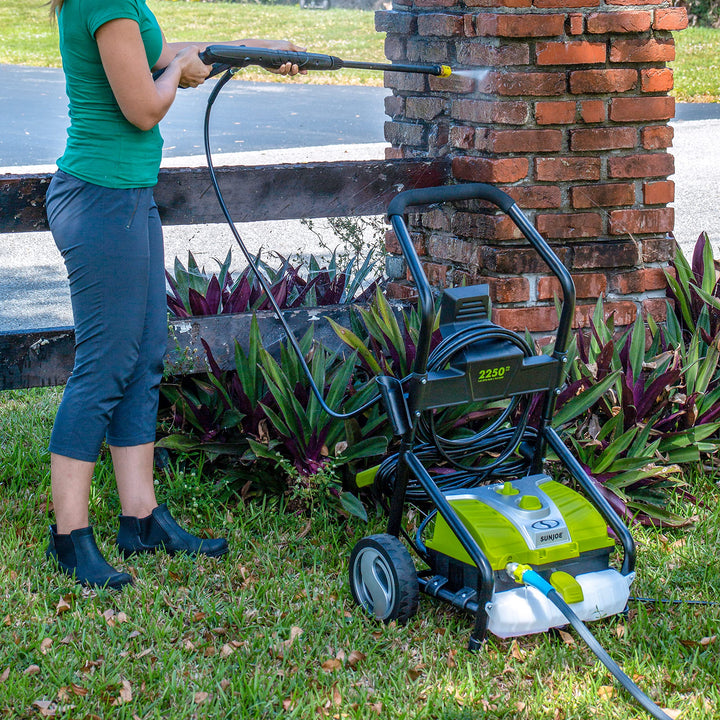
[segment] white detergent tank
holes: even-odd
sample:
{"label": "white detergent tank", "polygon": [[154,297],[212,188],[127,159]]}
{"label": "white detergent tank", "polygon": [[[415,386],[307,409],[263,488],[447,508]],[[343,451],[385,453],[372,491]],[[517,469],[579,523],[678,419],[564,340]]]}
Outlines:
{"label": "white detergent tank", "polygon": [[[491,602],[486,605],[489,620],[488,629],[497,636],[503,638],[520,636],[544,632],[551,628],[567,625],[568,621],[558,608],[536,588],[528,586],[521,586],[494,594]],[[575,577],[582,589],[584,601],[569,605],[582,621],[592,621],[620,613],[625,609],[629,597],[630,587],[635,577],[635,572],[624,576],[612,568],[600,571],[581,574]]]}

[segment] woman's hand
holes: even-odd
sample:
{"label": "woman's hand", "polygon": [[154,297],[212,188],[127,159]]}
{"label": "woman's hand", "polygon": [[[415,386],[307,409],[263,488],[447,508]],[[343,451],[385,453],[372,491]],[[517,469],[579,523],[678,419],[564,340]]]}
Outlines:
{"label": "woman's hand", "polygon": [[[307,48],[298,46],[289,41],[283,40],[261,39],[254,39],[250,40],[240,40],[229,43],[232,45],[242,45],[250,47],[259,47],[282,51],[303,52]],[[277,69],[270,69],[267,71],[276,74],[293,76],[299,74],[307,74],[307,70],[301,68],[296,64],[287,62]]]}
{"label": "woman's hand", "polygon": [[196,45],[181,49],[175,56],[169,65],[177,64],[180,70],[179,87],[184,88],[190,87],[194,88],[203,83],[208,76],[211,70],[211,66],[202,62],[199,57],[199,49]]}

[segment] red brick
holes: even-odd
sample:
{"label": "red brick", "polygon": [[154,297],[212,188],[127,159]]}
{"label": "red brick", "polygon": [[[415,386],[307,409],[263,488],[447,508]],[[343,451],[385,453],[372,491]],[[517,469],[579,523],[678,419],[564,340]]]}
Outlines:
{"label": "red brick", "polygon": [[570,90],[573,94],[610,93],[620,93],[635,89],[637,82],[637,71],[633,69],[595,69],[574,71],[570,73]]}
{"label": "red brick", "polygon": [[[606,316],[613,315],[614,319],[614,323],[616,327],[625,327],[630,325],[634,322],[637,315],[637,306],[632,301],[625,301],[609,302],[605,301],[604,308]],[[592,319],[595,309],[594,305],[577,306],[575,313],[574,327],[590,327]]]}
{"label": "red brick", "polygon": [[529,162],[527,158],[497,158],[455,157],[452,162],[453,175],[457,179],[492,183],[496,182],[503,183],[511,183],[526,179],[529,169]]}
{"label": "red brick", "polygon": [[385,97],[384,101],[385,111],[386,114],[392,117],[403,114],[404,110],[404,98],[399,96],[390,95]]}
{"label": "red brick", "polygon": [[669,62],[675,59],[674,38],[653,39],[637,38],[619,38],[611,40],[610,58],[611,62],[629,62],[636,63],[659,62]]}
{"label": "red brick", "polygon": [[612,184],[597,184],[573,187],[570,191],[573,208],[580,209],[595,207],[608,207],[630,205],[635,203],[635,192],[634,185],[627,183],[614,183]]}
{"label": "red brick", "polygon": [[481,280],[489,285],[491,299],[495,303],[503,303],[526,302],[530,300],[529,289],[529,283],[527,279],[516,277],[497,278],[493,277],[483,277]]}
{"label": "red brick", "polygon": [[388,160],[403,159],[403,152],[401,148],[385,147],[385,159]]}
{"label": "red brick", "polygon": [[649,30],[652,22],[652,11],[615,11],[613,12],[602,12],[590,14],[587,19],[587,32],[594,34],[617,33],[639,33]]}
{"label": "red brick", "polygon": [[406,59],[412,62],[431,63],[442,63],[446,62],[450,52],[450,44],[445,40],[432,40],[418,36],[407,39]]}
{"label": "red brick", "polygon": [[502,67],[514,65],[525,65],[529,64],[530,51],[528,43],[521,43],[505,44],[498,46],[487,45],[477,41],[457,43],[457,55],[458,63],[465,65],[488,67]]}
{"label": "red brick", "polygon": [[565,18],[563,14],[548,14],[544,15],[536,14],[488,14],[479,15],[476,19],[476,31],[478,36],[515,37],[518,38],[560,36],[564,34],[564,22]]}
{"label": "red brick", "polygon": [[604,128],[578,129],[570,131],[570,150],[575,151],[593,151],[634,148],[637,143],[637,129],[630,127],[608,127]]}
{"label": "red brick", "polygon": [[635,293],[640,293],[648,291],[665,289],[667,284],[664,272],[662,268],[642,268],[630,272],[617,274],[612,278],[611,287],[613,291],[623,295]]}
{"label": "red brick", "polygon": [[[421,223],[424,228],[445,232],[450,232],[450,219],[446,213],[438,207],[421,214]],[[430,245],[430,241],[428,241],[428,246]]]}
{"label": "red brick", "polygon": [[609,231],[611,235],[633,234],[638,233],[642,234],[672,232],[674,225],[674,208],[659,208],[657,209],[639,209],[617,210],[611,211],[609,215]]}
{"label": "red brick", "polygon": [[475,23],[475,17],[471,14],[463,14],[463,32],[464,36],[468,38],[476,36]]}
{"label": "red brick", "polygon": [[523,185],[504,188],[505,192],[512,197],[520,208],[527,208],[550,209],[560,208],[562,203],[562,194],[560,188],[554,185]]}
{"label": "red brick", "polygon": [[475,91],[476,81],[471,77],[467,77],[456,74],[453,74],[448,77],[429,76],[428,80],[431,91],[448,92],[458,94],[467,94]]}
{"label": "red brick", "polygon": [[[573,275],[577,298],[591,298],[596,299],[602,294],[606,293],[607,287],[607,279],[604,274],[594,273],[585,273]],[[539,300],[551,300],[555,297],[562,297],[561,287],[559,281],[554,277],[543,277],[538,279],[537,292],[537,296]]]}
{"label": "red brick", "polygon": [[582,121],[589,124],[594,123],[604,122],[606,118],[606,108],[605,101],[601,100],[590,100],[584,101],[580,104],[580,114]]}
{"label": "red brick", "polygon": [[452,147],[464,149],[468,150],[474,148],[474,128],[467,126],[451,126],[449,134],[449,142]]}
{"label": "red brick", "polygon": [[417,24],[418,28],[418,34],[422,36],[447,37],[464,34],[464,24],[462,16],[453,14],[439,13],[423,13],[418,16]]}
{"label": "red brick", "polygon": [[447,265],[427,262],[421,262],[429,283],[432,286],[438,288],[443,288],[447,287],[447,274],[449,269]]}
{"label": "red brick", "polygon": [[[452,231],[464,237],[478,238],[487,241],[494,241],[520,239],[523,235],[513,221],[507,215],[476,213],[456,212],[452,219]],[[477,243],[472,245],[477,253]]]}
{"label": "red brick", "polygon": [[[414,5],[417,7],[451,7],[456,5],[456,0],[415,0]],[[412,5],[413,4],[412,0],[408,1],[407,0],[403,0],[402,4]],[[395,0],[394,5],[397,4],[397,0]]]}
{"label": "red brick", "polygon": [[421,125],[397,122],[385,122],[385,139],[393,145],[411,145],[418,146],[423,144],[425,139],[425,127]]}
{"label": "red brick", "polygon": [[[401,254],[401,248],[396,236],[392,230],[387,230],[385,233],[385,247],[390,254],[398,255]],[[416,232],[412,232],[411,237],[412,243],[418,255],[422,256],[427,255],[424,235]]]}
{"label": "red brick", "polygon": [[476,7],[499,8],[503,7],[512,8],[529,8],[532,4],[531,0],[465,0],[465,5],[469,7]]}
{"label": "red brick", "polygon": [[675,255],[676,241],[674,237],[666,235],[658,238],[643,238],[642,243],[642,261],[646,263],[668,263]]}
{"label": "red brick", "polygon": [[384,87],[407,91],[422,92],[426,91],[426,76],[422,74],[404,73],[386,71],[384,74]]}
{"label": "red brick", "polygon": [[375,28],[377,32],[395,33],[405,35],[414,34],[417,26],[415,13],[382,10],[375,13]]}
{"label": "red brick", "polygon": [[584,16],[580,13],[569,13],[566,23],[566,31],[571,35],[581,35],[584,31]]}
{"label": "red brick", "polygon": [[574,245],[572,269],[584,269],[630,267],[637,266],[639,258],[639,246],[632,240],[619,241],[588,242]]}
{"label": "red brick", "polygon": [[601,160],[596,157],[559,157],[555,158],[536,158],[535,163],[535,169],[536,179],[540,181],[598,180],[600,179]]}
{"label": "red brick", "polygon": [[688,22],[687,9],[684,7],[675,7],[671,8],[655,9],[655,19],[653,26],[653,30],[674,31],[678,31],[687,28]]}
{"label": "red brick", "polygon": [[526,102],[471,100],[462,99],[452,101],[451,116],[455,119],[479,123],[499,124],[524,125],[527,121],[529,109]]}
{"label": "red brick", "polygon": [[675,102],[673,97],[645,97],[631,98],[622,97],[612,99],[610,103],[610,119],[616,122],[665,120],[672,119],[675,113]]}
{"label": "red brick", "polygon": [[673,77],[673,71],[669,68],[647,68],[641,70],[641,88],[643,92],[667,92],[672,89],[674,84]]}
{"label": "red brick", "polygon": [[433,96],[427,96],[417,97],[414,96],[406,98],[405,106],[405,115],[411,119],[415,119],[432,120],[442,113],[446,106],[446,99]]}
{"label": "red brick", "polygon": [[609,157],[608,162],[608,175],[612,178],[635,178],[658,177],[666,177],[674,173],[674,157],[668,153],[653,153],[651,154],[642,154],[620,157]]}
{"label": "red brick", "polygon": [[674,133],[674,128],[669,125],[660,125],[656,126],[651,126],[642,128],[641,133],[642,146],[646,149],[651,150],[669,148],[672,144]]}
{"label": "red brick", "polygon": [[408,59],[406,49],[406,43],[404,39],[394,35],[386,37],[384,44],[384,50],[386,58],[392,61],[404,61]]}
{"label": "red brick", "polygon": [[575,102],[569,101],[540,101],[535,104],[535,116],[536,122],[540,125],[569,124],[575,122],[576,110],[576,106]]}
{"label": "red brick", "polygon": [[417,298],[417,291],[414,285],[403,282],[393,282],[386,284],[385,293],[388,298],[402,300],[413,300]]}
{"label": "red brick", "polygon": [[478,249],[476,243],[467,241],[454,236],[444,235],[432,235],[427,241],[428,253],[431,257],[437,260],[444,260],[466,264],[477,264],[478,260]]}
{"label": "red brick", "polygon": [[537,42],[536,47],[536,61],[538,66],[591,64],[604,63],[606,59],[606,44],[582,41],[570,42],[564,41],[562,42]]}
{"label": "red brick", "polygon": [[534,0],[534,6],[538,8],[570,8],[593,7],[599,6],[599,0]]}
{"label": "red brick", "polygon": [[[550,269],[535,250],[525,247],[506,247],[500,248],[484,245],[480,247],[481,264],[490,271],[502,274],[520,275],[540,273],[548,273]],[[567,247],[560,246],[553,248],[563,264],[570,255]]]}
{"label": "red brick", "polygon": [[576,238],[597,237],[602,233],[602,218],[600,214],[592,212],[585,213],[561,214],[538,214],[536,220],[537,229],[545,238],[568,239]]}
{"label": "red brick", "polygon": [[558,315],[554,306],[533,306],[522,308],[494,308],[492,314],[494,322],[503,327],[516,332],[527,330],[534,332],[553,331],[558,326]]}
{"label": "red brick", "polygon": [[670,180],[646,182],[643,185],[643,198],[646,205],[660,204],[665,205],[674,201],[674,182]]}
{"label": "red brick", "polygon": [[611,5],[633,6],[652,5],[658,5],[663,4],[666,0],[606,0],[606,4]]}
{"label": "red brick", "polygon": [[509,72],[505,73],[491,72],[482,80],[478,81],[478,92],[495,93],[505,96],[549,96],[566,94],[566,82],[565,73],[521,72]]}
{"label": "red brick", "polygon": [[642,309],[644,317],[651,315],[655,321],[659,323],[667,321],[667,306],[665,298],[644,298],[642,301]]}
{"label": "red brick", "polygon": [[547,152],[561,152],[563,136],[561,131],[548,129],[544,130],[520,129],[505,130],[483,129],[478,129],[475,136],[475,149],[495,153],[503,153],[530,152],[534,153]]}

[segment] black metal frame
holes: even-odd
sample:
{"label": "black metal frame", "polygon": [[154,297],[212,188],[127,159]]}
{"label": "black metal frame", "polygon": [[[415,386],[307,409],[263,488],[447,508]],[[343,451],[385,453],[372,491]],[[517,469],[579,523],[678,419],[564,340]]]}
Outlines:
{"label": "black metal frame", "polygon": [[469,643],[469,649],[478,649],[486,636],[488,620],[486,605],[491,600],[495,584],[493,571],[490,563],[431,476],[413,451],[421,404],[414,396],[421,393],[428,376],[427,370],[435,310],[433,295],[403,218],[407,207],[471,200],[489,201],[509,216],[559,280],[563,295],[558,329],[552,356],[559,368],[554,386],[547,390],[531,464],[531,473],[540,472],[548,445],[554,450],[560,460],[582,487],[591,502],[606,520],[621,542],[623,549],[622,574],[633,572],[635,561],[635,545],[628,529],[551,426],[558,387],[562,381],[567,361],[567,351],[575,305],[575,289],[571,275],[548,244],[524,215],[509,195],[487,184],[469,184],[412,190],[401,193],[390,203],[387,213],[417,289],[421,320],[417,349],[411,377],[405,390],[397,381],[381,383],[383,397],[396,432],[401,438],[395,481],[390,504],[387,528],[387,533],[398,537],[402,530],[402,519],[408,480],[412,473],[478,568],[478,586],[470,595],[443,589],[442,584],[422,573],[418,577],[420,588],[425,592],[473,612],[475,620]]}

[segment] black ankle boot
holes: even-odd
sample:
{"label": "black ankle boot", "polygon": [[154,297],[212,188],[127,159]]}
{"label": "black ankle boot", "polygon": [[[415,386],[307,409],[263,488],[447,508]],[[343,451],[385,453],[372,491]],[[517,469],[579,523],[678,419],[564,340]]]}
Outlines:
{"label": "black ankle boot", "polygon": [[182,529],[172,517],[166,505],[162,504],[155,508],[149,516],[142,518],[121,515],[117,544],[123,554],[127,557],[137,553],[152,553],[158,550],[163,550],[169,554],[184,553],[191,555],[205,555],[211,557],[218,557],[228,553],[228,544],[224,538],[204,539],[195,536]]}
{"label": "black ankle boot", "polygon": [[87,527],[73,530],[70,534],[57,534],[56,525],[51,525],[50,530],[50,537],[46,557],[55,561],[62,572],[75,578],[76,582],[86,586],[101,587],[109,587],[115,589],[120,589],[125,585],[134,583],[129,574],[118,571],[109,564],[102,555],[95,542],[92,527]]}

